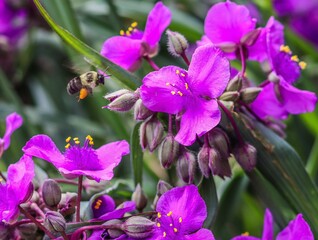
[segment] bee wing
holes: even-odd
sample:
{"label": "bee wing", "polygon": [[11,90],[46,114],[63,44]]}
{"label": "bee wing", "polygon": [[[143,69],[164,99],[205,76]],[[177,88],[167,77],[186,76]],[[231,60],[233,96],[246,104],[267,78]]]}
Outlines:
{"label": "bee wing", "polygon": [[92,61],[86,57],[84,57],[84,60],[89,64],[95,67],[96,69],[96,71],[97,69],[99,73],[107,77],[112,75],[108,74],[107,75],[107,71],[109,67],[110,66],[108,66],[102,70],[98,70],[101,69]]}

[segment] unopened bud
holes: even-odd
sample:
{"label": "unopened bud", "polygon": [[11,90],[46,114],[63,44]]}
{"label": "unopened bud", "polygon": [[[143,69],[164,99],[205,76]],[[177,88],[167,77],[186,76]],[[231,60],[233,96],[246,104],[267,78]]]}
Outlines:
{"label": "unopened bud", "polygon": [[188,43],[185,37],[179,33],[168,30],[167,29],[166,33],[168,37],[168,51],[174,56],[179,56],[183,54],[188,47]]}
{"label": "unopened bud", "polygon": [[[18,230],[20,235],[23,239],[32,239],[36,238],[34,237],[37,231],[38,227],[33,223],[25,223],[27,224],[22,224],[17,227]],[[2,238],[0,238],[0,239],[4,239]]]}
{"label": "unopened bud", "polygon": [[180,179],[182,179],[185,183],[190,184],[192,184],[194,179],[195,172],[196,166],[196,158],[194,154],[188,151],[183,151],[182,155],[178,158],[176,167],[177,173]]}
{"label": "unopened bud", "polygon": [[211,171],[209,161],[215,162],[218,157],[219,159],[219,155],[218,153],[215,149],[210,147],[208,144],[204,144],[198,154],[198,161],[199,167],[203,175],[207,178],[211,175],[212,172]]}
{"label": "unopened bud", "polygon": [[132,195],[132,202],[133,200],[136,204],[136,206],[137,210],[141,212],[146,206],[148,200],[139,183],[138,183],[135,190]]}
{"label": "unopened bud", "polygon": [[58,212],[52,211],[48,211],[45,215],[44,225],[49,229],[49,231],[53,233],[53,234],[61,232],[64,232],[66,228],[66,222],[63,216]]}
{"label": "unopened bud", "polygon": [[135,105],[134,110],[134,116],[135,120],[145,120],[152,115],[153,115],[153,112],[147,108],[146,108],[141,99],[138,99]]}
{"label": "unopened bud", "polygon": [[103,97],[111,102],[118,98],[119,97],[125,94],[130,93],[131,93],[131,91],[126,89],[123,89],[116,91],[108,94]]}
{"label": "unopened bud", "polygon": [[271,82],[275,83],[279,83],[280,80],[276,73],[273,71],[268,75],[268,80]]}
{"label": "unopened bud", "polygon": [[256,29],[255,29],[249,32],[243,36],[240,40],[241,44],[246,46],[250,46],[254,45],[258,38],[261,32],[261,30],[262,29],[258,28]]}
{"label": "unopened bud", "polygon": [[232,101],[234,102],[240,97],[240,93],[236,91],[227,91],[229,92],[225,92],[220,96],[220,100],[227,101]]}
{"label": "unopened bud", "polygon": [[255,147],[247,143],[244,143],[244,145],[235,147],[233,153],[237,161],[241,166],[244,170],[248,171],[252,171],[256,165],[257,159],[257,151]]}
{"label": "unopened bud", "polygon": [[108,221],[103,224],[105,226],[111,226],[111,228],[105,230],[101,235],[102,239],[116,239],[125,233],[121,230],[120,229],[123,222],[122,221],[117,219],[113,219]]}
{"label": "unopened bud", "polygon": [[221,159],[221,155],[216,149],[217,157],[213,158],[210,159],[209,163],[209,167],[212,172],[213,175],[216,175],[224,179],[224,177],[231,177],[231,167],[230,167],[228,159],[222,158]]}
{"label": "unopened bud", "polygon": [[235,77],[230,80],[226,89],[228,91],[239,91],[242,87],[242,77],[238,73]]}
{"label": "unopened bud", "polygon": [[227,135],[222,129],[218,128],[213,128],[212,130],[208,132],[208,139],[210,146],[211,146],[217,149],[218,153],[219,152],[222,159],[226,159],[227,160],[230,155],[230,141]]}
{"label": "unopened bud", "polygon": [[113,111],[123,112],[128,111],[131,109],[139,98],[139,94],[137,94],[134,92],[128,92],[118,97],[112,101],[106,106],[103,108],[107,108]]}
{"label": "unopened bud", "polygon": [[257,97],[258,95],[262,90],[262,88],[256,87],[249,87],[247,88],[246,88],[242,90],[241,89],[240,95],[241,93],[241,100],[246,103],[249,104],[253,102]]}
{"label": "unopened bud", "polygon": [[228,42],[226,43],[217,44],[217,48],[218,47],[223,51],[227,53],[235,52],[237,48],[237,44]]}
{"label": "unopened bud", "polygon": [[66,192],[68,193],[63,193],[62,196],[59,206],[60,213],[64,216],[67,216],[75,213],[76,209],[77,195],[76,193]]}
{"label": "unopened bud", "polygon": [[153,152],[158,146],[162,140],[162,138],[164,130],[163,126],[159,120],[154,116],[153,117],[146,121],[141,124],[140,129],[140,143],[142,148],[144,149],[148,148],[150,152]]}
{"label": "unopened bud", "polygon": [[168,134],[165,138],[161,144],[159,152],[159,159],[161,163],[161,165],[165,168],[169,168],[178,156],[179,154],[179,143],[177,142],[172,134]]}
{"label": "unopened bud", "polygon": [[61,199],[61,189],[57,182],[55,180],[51,179],[48,179],[44,181],[42,189],[42,194],[43,200],[46,205],[50,207],[55,207],[60,203]]}
{"label": "unopened bud", "polygon": [[163,195],[166,192],[172,189],[172,186],[168,183],[162,180],[159,180],[158,184],[157,185],[157,194],[159,197]]}
{"label": "unopened bud", "polygon": [[122,230],[131,238],[144,239],[148,237],[152,234],[154,229],[155,223],[145,217],[135,216],[127,219],[122,226]]}

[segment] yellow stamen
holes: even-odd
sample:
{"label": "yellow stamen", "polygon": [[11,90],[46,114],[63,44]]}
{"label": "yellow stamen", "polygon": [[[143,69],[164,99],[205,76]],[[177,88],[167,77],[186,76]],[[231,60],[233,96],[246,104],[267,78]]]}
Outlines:
{"label": "yellow stamen", "polygon": [[179,217],[179,222],[180,224],[183,220],[182,217]]}
{"label": "yellow stamen", "polygon": [[80,141],[76,140],[78,141],[75,141],[75,144],[80,144]]}
{"label": "yellow stamen", "polygon": [[89,141],[89,145],[94,145],[94,142],[93,141]]}
{"label": "yellow stamen", "polygon": [[126,31],[126,35],[129,36],[131,35],[129,31]]}
{"label": "yellow stamen", "polygon": [[188,84],[188,83],[185,83],[185,87],[187,91],[189,87]]}
{"label": "yellow stamen", "polygon": [[161,225],[158,221],[157,226],[157,227],[161,227]]}
{"label": "yellow stamen", "polygon": [[132,27],[129,27],[128,30],[129,31],[131,32],[133,29]]}
{"label": "yellow stamen", "polygon": [[163,237],[166,237],[167,233],[166,235],[166,232],[163,232]]}
{"label": "yellow stamen", "polygon": [[65,142],[66,140],[66,143],[69,143],[71,139],[71,136],[67,137],[69,138],[66,138]]}
{"label": "yellow stamen", "polygon": [[175,91],[171,91],[171,94],[174,95],[177,93]]}
{"label": "yellow stamen", "polygon": [[158,218],[162,218],[160,217],[162,216],[160,212],[158,212],[157,215]]}
{"label": "yellow stamen", "polygon": [[183,73],[179,74],[183,77],[186,75]]}
{"label": "yellow stamen", "polygon": [[171,216],[172,215],[172,211],[170,211],[167,215],[167,216]]}
{"label": "yellow stamen", "polygon": [[78,141],[79,139],[80,138],[76,137],[72,139],[75,141]]}
{"label": "yellow stamen", "polygon": [[176,92],[181,96],[183,96],[182,92],[180,91]]}
{"label": "yellow stamen", "polygon": [[125,35],[125,34],[124,30],[120,30],[120,34],[121,36]]}
{"label": "yellow stamen", "polygon": [[280,51],[291,54],[292,53],[289,47],[290,46],[282,45],[280,47]]}
{"label": "yellow stamen", "polygon": [[307,65],[307,63],[303,61],[301,61],[300,60],[299,65],[302,70],[306,69]]}
{"label": "yellow stamen", "polygon": [[178,68],[176,71],[176,74],[180,74],[180,70]]}
{"label": "yellow stamen", "polygon": [[137,22],[133,22],[132,24],[131,22],[131,27],[135,28],[136,26],[137,28],[138,23]]}
{"label": "yellow stamen", "polygon": [[88,136],[87,134],[86,139],[91,141],[92,140],[94,139],[89,135]]}
{"label": "yellow stamen", "polygon": [[175,228],[173,230],[175,233],[179,231],[177,230],[179,229]]}
{"label": "yellow stamen", "polygon": [[299,59],[297,55],[295,55],[291,57],[291,60],[297,62],[299,62]]}
{"label": "yellow stamen", "polygon": [[168,82],[166,82],[166,86],[169,86],[171,84]]}
{"label": "yellow stamen", "polygon": [[66,150],[67,149],[70,147],[70,143],[67,143],[65,146]]}
{"label": "yellow stamen", "polygon": [[249,232],[244,232],[246,233],[242,233],[241,236],[249,236]]}
{"label": "yellow stamen", "polygon": [[168,225],[171,227],[174,225],[171,223]]}

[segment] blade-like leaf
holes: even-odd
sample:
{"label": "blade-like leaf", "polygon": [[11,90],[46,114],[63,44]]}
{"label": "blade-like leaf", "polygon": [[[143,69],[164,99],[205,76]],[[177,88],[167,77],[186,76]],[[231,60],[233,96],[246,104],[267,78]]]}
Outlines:
{"label": "blade-like leaf", "polygon": [[133,173],[135,187],[139,182],[142,185],[143,162],[143,152],[140,145],[139,136],[139,130],[141,123],[141,122],[136,124],[131,135],[130,143],[131,149],[130,157],[132,166],[133,168]]}
{"label": "blade-like leaf", "polygon": [[84,43],[74,36],[74,35],[55,23],[53,19],[49,16],[47,12],[40,3],[39,0],[33,0],[42,15],[55,32],[70,46],[79,53],[87,58],[96,66],[101,69],[107,69],[107,73],[111,75],[117,79],[128,88],[134,89],[139,86],[141,82],[138,78],[102,56],[95,50]]}

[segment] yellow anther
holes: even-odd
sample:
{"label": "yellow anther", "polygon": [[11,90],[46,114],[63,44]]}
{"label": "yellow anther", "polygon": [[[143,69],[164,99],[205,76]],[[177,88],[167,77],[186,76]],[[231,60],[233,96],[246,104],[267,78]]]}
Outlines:
{"label": "yellow anther", "polygon": [[169,86],[171,84],[168,82],[166,82],[166,86]]}
{"label": "yellow anther", "polygon": [[290,53],[288,54],[292,53],[289,47],[290,46],[282,45],[280,47],[280,51],[287,53]]}
{"label": "yellow anther", "polygon": [[161,225],[158,221],[157,226],[157,227],[161,227]]}
{"label": "yellow anther", "polygon": [[175,233],[179,231],[178,230],[177,228],[173,228],[173,230]]}
{"label": "yellow anther", "polygon": [[168,214],[167,212],[167,216],[169,216],[169,218],[172,214],[172,212],[171,210]]}
{"label": "yellow anther", "polygon": [[93,141],[89,141],[89,145],[94,145],[94,142]]}
{"label": "yellow anther", "polygon": [[176,74],[180,74],[180,70],[178,68],[176,71]]}
{"label": "yellow anther", "polygon": [[183,220],[182,217],[179,217],[179,222],[180,224]]}
{"label": "yellow anther", "polygon": [[79,139],[80,138],[76,137],[72,139],[75,141],[78,141]]}
{"label": "yellow anther", "polygon": [[241,236],[249,236],[249,232],[244,232],[246,233],[242,233]]}
{"label": "yellow anther", "polygon": [[297,55],[295,55],[291,57],[291,60],[297,62],[299,62],[299,59]]}
{"label": "yellow anther", "polygon": [[131,27],[135,28],[136,26],[137,28],[138,23],[137,22],[133,22],[132,24],[131,22]]}
{"label": "yellow anther", "polygon": [[78,141],[75,141],[75,144],[80,144],[80,141],[76,140]]}
{"label": "yellow anther", "polygon": [[185,77],[185,74],[183,73],[179,74],[183,77]]}
{"label": "yellow anther", "polygon": [[0,177],[0,183],[4,181],[3,178]]}
{"label": "yellow anther", "polygon": [[185,83],[185,87],[187,91],[189,87],[188,84],[188,83]]}
{"label": "yellow anther", "polygon": [[177,93],[175,91],[171,91],[171,94],[174,95]]}
{"label": "yellow anther", "polygon": [[171,223],[168,225],[171,227],[174,225]]}
{"label": "yellow anther", "polygon": [[129,36],[131,35],[129,31],[126,31],[126,35]]}
{"label": "yellow anther", "polygon": [[160,212],[158,212],[157,215],[158,218],[162,218],[160,217],[162,216]]}
{"label": "yellow anther", "polygon": [[128,30],[129,31],[131,32],[133,29],[132,27],[129,27]]}
{"label": "yellow anther", "polygon": [[67,149],[70,147],[70,143],[67,143],[65,146],[66,150]]}
{"label": "yellow anther", "polygon": [[119,32],[121,36],[125,35],[125,31],[124,30],[120,30],[120,32]]}
{"label": "yellow anther", "polygon": [[181,96],[183,96],[182,92],[180,91],[176,92]]}
{"label": "yellow anther", "polygon": [[299,65],[302,70],[306,69],[307,65],[307,63],[303,61],[301,61],[300,60]]}
{"label": "yellow anther", "polygon": [[66,141],[65,139],[66,143],[69,143],[71,139],[70,135],[67,139],[66,137]]}
{"label": "yellow anther", "polygon": [[93,140],[93,138],[89,135],[87,135],[86,138],[88,140]]}
{"label": "yellow anther", "polygon": [[163,232],[163,237],[166,237],[167,236],[166,232]]}

